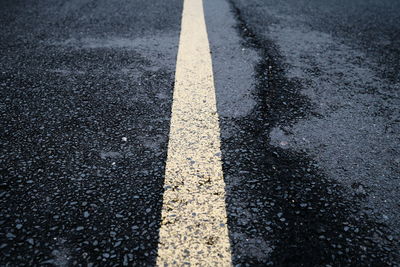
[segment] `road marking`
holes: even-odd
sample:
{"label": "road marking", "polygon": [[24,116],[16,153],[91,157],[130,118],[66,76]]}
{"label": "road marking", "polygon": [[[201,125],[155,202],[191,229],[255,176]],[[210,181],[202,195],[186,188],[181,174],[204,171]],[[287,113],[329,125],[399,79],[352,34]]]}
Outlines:
{"label": "road marking", "polygon": [[158,266],[191,264],[197,266],[231,266],[231,256],[227,225],[227,220],[225,204],[225,188],[222,169],[220,145],[220,134],[211,58],[204,16],[202,0],[185,0],[182,17],[182,24],[176,69],[169,142],[165,179],[165,191],[163,197],[162,219],[157,262]]}

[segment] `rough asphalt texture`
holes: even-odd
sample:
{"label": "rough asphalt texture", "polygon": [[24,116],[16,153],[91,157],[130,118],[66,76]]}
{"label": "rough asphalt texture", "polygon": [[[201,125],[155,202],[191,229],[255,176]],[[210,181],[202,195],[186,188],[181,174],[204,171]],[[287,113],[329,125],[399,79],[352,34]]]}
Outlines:
{"label": "rough asphalt texture", "polygon": [[[214,70],[221,130],[229,230],[234,264],[240,266],[399,266],[400,205],[399,100],[400,78],[400,2],[393,0],[330,0],[205,0],[204,5]],[[0,0],[0,90],[1,98],[0,263],[7,266],[28,266],[44,264],[60,266],[85,265],[154,265],[156,257],[174,75],[183,1],[93,1],[89,0],[49,1]]]}
{"label": "rough asphalt texture", "polygon": [[47,264],[61,266],[90,265],[151,265],[155,263],[157,247],[164,171],[174,76],[182,7],[182,1],[2,1],[0,11],[0,33],[1,141],[1,243],[0,265],[13,266],[29,266]]}
{"label": "rough asphalt texture", "polygon": [[400,4],[395,1],[318,1],[250,1],[232,0],[231,6],[237,20],[237,30],[243,38],[244,49],[254,49],[260,56],[255,68],[256,89],[252,92],[257,105],[248,115],[240,119],[221,118],[222,132],[236,133],[223,138],[224,169],[227,183],[231,241],[233,246],[234,263],[245,265],[264,264],[276,266],[346,266],[350,265],[397,266],[399,262],[399,221],[400,217],[399,194],[400,141],[399,136],[399,57],[399,24]]}

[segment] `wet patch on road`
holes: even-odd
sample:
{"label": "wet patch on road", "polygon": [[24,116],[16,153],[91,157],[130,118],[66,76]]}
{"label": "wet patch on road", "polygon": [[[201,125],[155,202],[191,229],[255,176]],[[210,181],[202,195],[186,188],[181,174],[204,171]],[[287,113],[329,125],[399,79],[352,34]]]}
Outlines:
{"label": "wet patch on road", "polygon": [[[370,219],[368,210],[363,210],[360,204],[365,199],[365,191],[355,184],[358,193],[354,194],[338,182],[327,178],[322,168],[304,151],[291,150],[286,139],[277,144],[271,144],[271,131],[278,126],[284,131],[290,130],[289,126],[295,122],[311,116],[318,116],[311,101],[301,93],[302,84],[294,79],[288,79],[282,57],[273,42],[259,38],[246,24],[238,9],[232,4],[238,23],[238,31],[244,40],[243,47],[255,49],[259,53],[260,61],[255,67],[256,87],[253,94],[258,103],[250,114],[241,118],[233,118],[221,117],[222,147],[225,180],[227,189],[228,221],[233,252],[233,263],[242,266],[248,266],[257,264],[279,266],[348,265],[354,264],[387,266],[394,262],[392,251],[396,244],[394,237],[387,233],[386,226]],[[224,131],[231,133],[224,136]]]}

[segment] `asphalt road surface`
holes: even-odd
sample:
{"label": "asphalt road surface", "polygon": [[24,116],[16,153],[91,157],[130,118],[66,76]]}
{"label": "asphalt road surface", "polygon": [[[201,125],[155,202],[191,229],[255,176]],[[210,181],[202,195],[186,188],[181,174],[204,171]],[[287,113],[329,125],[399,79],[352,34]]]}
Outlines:
{"label": "asphalt road surface", "polygon": [[[104,0],[0,0],[0,112],[1,116],[0,193],[0,266],[135,266],[174,265],[227,266],[400,266],[400,1],[394,0],[170,0],[134,0],[130,1]],[[207,178],[201,173],[208,168],[214,174]],[[199,182],[199,192],[187,185]],[[200,149],[195,145],[204,139]]]}

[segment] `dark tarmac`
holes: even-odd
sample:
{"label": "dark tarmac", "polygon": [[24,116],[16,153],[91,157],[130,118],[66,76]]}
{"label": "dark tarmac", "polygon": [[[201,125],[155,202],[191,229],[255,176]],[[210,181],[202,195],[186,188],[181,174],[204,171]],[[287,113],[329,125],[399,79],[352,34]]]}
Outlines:
{"label": "dark tarmac", "polygon": [[[204,0],[205,15],[213,63],[218,112],[220,119],[223,167],[226,186],[228,224],[233,266],[400,266],[400,125],[400,2],[395,0],[370,1],[318,0]],[[179,41],[182,1],[58,1],[0,0],[0,92],[1,96],[0,261],[2,266],[153,266],[156,261],[176,59]]]}
{"label": "dark tarmac", "polygon": [[1,264],[8,266],[28,266],[49,264],[58,266],[93,265],[154,265],[156,257],[164,172],[172,95],[182,5],[181,1],[158,2],[138,1],[131,2],[109,1],[44,1],[40,2],[20,1],[1,2],[1,86],[2,146],[1,163],[2,169],[1,192]]}

